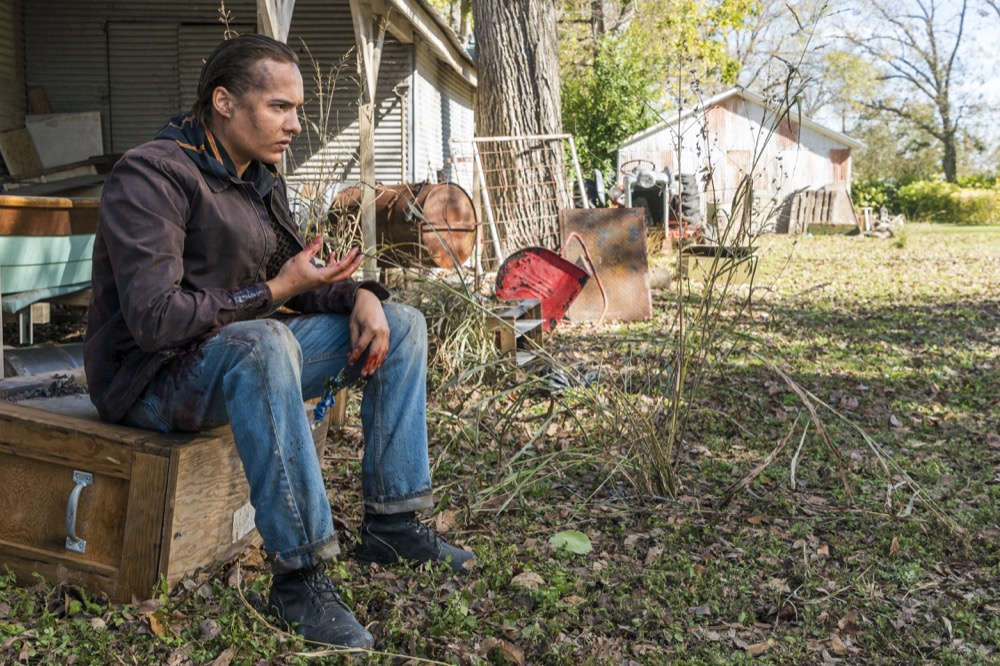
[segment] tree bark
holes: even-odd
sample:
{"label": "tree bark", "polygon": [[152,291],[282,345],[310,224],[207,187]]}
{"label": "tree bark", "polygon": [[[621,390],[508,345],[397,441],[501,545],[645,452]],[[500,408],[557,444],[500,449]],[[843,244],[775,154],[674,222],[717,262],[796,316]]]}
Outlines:
{"label": "tree bark", "polygon": [[[478,137],[518,137],[561,134],[560,81],[554,0],[477,0],[473,5],[477,55],[478,90],[476,104],[476,132]],[[501,226],[501,244],[505,253],[529,245],[553,248],[559,245],[557,194],[566,192],[561,141],[558,150],[550,150],[550,143],[528,142],[509,142],[510,151],[483,147],[484,173],[493,209]],[[553,192],[554,187],[563,189],[558,193]]]}

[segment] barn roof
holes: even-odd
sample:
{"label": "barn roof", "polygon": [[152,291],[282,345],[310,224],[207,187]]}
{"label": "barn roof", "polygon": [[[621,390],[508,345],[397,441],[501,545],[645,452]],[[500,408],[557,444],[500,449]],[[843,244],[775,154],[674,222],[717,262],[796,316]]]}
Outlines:
{"label": "barn roof", "polygon": [[[785,107],[770,101],[758,94],[739,87],[734,87],[705,100],[696,106],[686,110],[666,121],[658,123],[629,137],[618,146],[619,149],[650,136],[666,128],[677,125],[690,118],[702,114],[707,110],[731,97],[736,96],[764,108],[773,114],[776,119],[786,111]],[[807,127],[840,143],[853,149],[863,148],[863,143],[844,134],[831,129],[801,115],[797,107],[793,107],[788,110],[789,115],[799,116],[793,119],[802,126]]]}

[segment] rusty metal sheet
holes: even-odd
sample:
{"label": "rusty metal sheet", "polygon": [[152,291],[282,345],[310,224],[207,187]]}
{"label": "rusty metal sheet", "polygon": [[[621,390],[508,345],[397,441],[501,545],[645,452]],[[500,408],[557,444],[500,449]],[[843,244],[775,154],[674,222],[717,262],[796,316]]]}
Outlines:
{"label": "rusty metal sheet", "polygon": [[[568,209],[560,211],[560,225],[565,258],[590,272],[579,243],[569,238],[574,231],[584,240],[608,299],[604,320],[637,321],[649,318],[652,312],[649,269],[646,244],[646,227],[643,210],[627,208],[608,208],[604,209]],[[585,322],[598,320],[604,308],[604,301],[596,280],[590,279],[568,310],[570,321]]]}

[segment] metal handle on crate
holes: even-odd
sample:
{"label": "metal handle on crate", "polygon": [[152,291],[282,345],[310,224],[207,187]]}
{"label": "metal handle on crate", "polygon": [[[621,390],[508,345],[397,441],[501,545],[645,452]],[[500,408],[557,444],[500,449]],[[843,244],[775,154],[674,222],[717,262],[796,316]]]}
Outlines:
{"label": "metal handle on crate", "polygon": [[73,471],[73,480],[76,485],[70,493],[66,511],[66,529],[67,533],[65,549],[83,554],[86,550],[86,541],[76,535],[76,528],[77,508],[80,495],[84,487],[93,485],[93,474],[79,471]]}

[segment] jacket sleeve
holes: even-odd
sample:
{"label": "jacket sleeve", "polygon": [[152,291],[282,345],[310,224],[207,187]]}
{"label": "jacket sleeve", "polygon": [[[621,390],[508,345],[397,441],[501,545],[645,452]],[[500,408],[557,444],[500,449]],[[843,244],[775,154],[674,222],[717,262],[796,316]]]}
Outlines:
{"label": "jacket sleeve", "polygon": [[322,289],[314,290],[293,298],[286,305],[291,309],[304,313],[350,314],[354,306],[355,296],[358,289],[365,289],[371,291],[382,301],[388,300],[390,294],[386,287],[376,281],[368,281],[358,282],[354,280],[347,280],[329,286]]}
{"label": "jacket sleeve", "polygon": [[259,317],[272,309],[271,291],[265,283],[201,289],[184,289],[184,252],[187,222],[197,198],[193,184],[170,164],[152,157],[126,155],[117,165],[105,183],[101,201],[99,231],[106,245],[124,319],[134,339],[143,351],[151,353],[182,346],[228,323]]}

